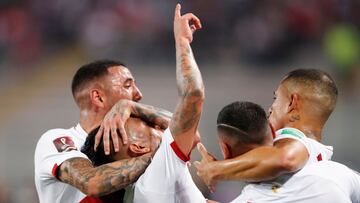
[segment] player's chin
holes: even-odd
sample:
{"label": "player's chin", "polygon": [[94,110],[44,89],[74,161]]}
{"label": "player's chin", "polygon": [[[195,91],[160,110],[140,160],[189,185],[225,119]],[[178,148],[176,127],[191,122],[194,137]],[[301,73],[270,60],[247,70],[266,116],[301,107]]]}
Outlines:
{"label": "player's chin", "polygon": [[272,126],[273,130],[275,130],[275,131],[279,129],[279,123],[278,123],[276,118],[275,117],[273,113],[271,114],[270,115],[268,119],[270,125]]}

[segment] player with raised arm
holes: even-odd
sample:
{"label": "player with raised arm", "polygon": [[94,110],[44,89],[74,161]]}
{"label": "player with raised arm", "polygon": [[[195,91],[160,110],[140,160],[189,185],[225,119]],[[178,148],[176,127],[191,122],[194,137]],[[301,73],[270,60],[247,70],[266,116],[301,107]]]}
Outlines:
{"label": "player with raised arm", "polygon": [[202,110],[204,97],[204,87],[201,75],[193,55],[190,45],[193,39],[193,34],[196,30],[201,28],[200,20],[194,15],[190,13],[181,15],[181,7],[178,3],[175,9],[174,24],[174,32],[176,48],[176,71],[177,85],[179,92],[179,101],[176,107],[168,129],[164,133],[162,137],[162,141],[158,150],[155,154],[152,162],[136,183],[135,187],[134,202],[144,203],[149,202],[166,203],[177,202],[181,202],[185,203],[190,202],[198,203],[205,202],[205,199],[192,180],[187,164],[190,159],[189,155],[195,145],[199,140],[197,130]]}
{"label": "player with raised arm", "polygon": [[322,71],[314,69],[298,69],[291,72],[284,77],[275,93],[275,99],[270,109],[270,123],[275,127],[276,133],[273,146],[261,147],[257,148],[239,156],[228,160],[220,161],[209,160],[197,163],[198,175],[201,177],[211,190],[214,190],[214,184],[220,180],[239,180],[251,182],[256,182],[274,179],[283,174],[289,173],[297,171],[307,164],[330,159],[332,154],[332,148],[324,145],[320,143],[323,128],[326,122],[336,105],[338,91],[334,81],[328,74]]}
{"label": "player with raised arm", "polygon": [[[193,38],[193,34],[196,30],[201,28],[200,20],[194,15],[190,13],[181,15],[180,10],[180,3],[175,8],[174,27],[174,32],[176,48],[176,72],[177,84],[180,98],[168,128],[162,133],[161,143],[146,171],[142,174],[134,185],[134,195],[129,195],[127,191],[126,197],[130,196],[130,201],[127,197],[125,201],[144,203],[149,202],[164,203],[181,202],[185,203],[192,202],[196,203],[207,202],[193,181],[189,171],[187,163],[190,159],[190,152],[199,140],[199,136],[197,130],[202,110],[204,97],[204,87],[201,75],[193,55],[190,45]],[[110,161],[125,159],[142,155],[144,152],[153,151],[155,147],[151,147],[157,139],[150,135],[152,130],[148,126],[140,121],[135,121],[131,120],[127,125],[127,131],[130,136],[130,143],[117,153],[111,153]],[[95,153],[88,147],[93,143],[94,135],[93,131],[88,137],[86,147],[83,152],[88,154],[94,163],[97,164],[98,157],[104,157],[102,150]],[[101,199],[111,198],[112,195],[110,195]]]}
{"label": "player with raised arm", "polygon": [[[80,110],[80,123],[75,127],[68,129],[56,129],[50,130],[41,136],[37,144],[35,152],[35,182],[40,202],[86,202],[85,196],[101,196],[121,189],[133,182],[144,172],[151,160],[151,154],[115,162],[98,167],[94,167],[85,154],[81,153],[80,150],[85,141],[88,132],[100,124],[105,115],[114,104],[116,104],[112,109],[105,119],[106,125],[112,127],[114,138],[114,143],[118,141],[116,129],[120,129],[125,144],[126,142],[126,133],[124,133],[123,126],[127,119],[130,115],[141,118],[150,123],[166,128],[170,119],[170,115],[165,111],[137,103],[142,97],[133,77],[128,69],[120,62],[106,60],[102,61],[98,61],[82,66],[76,73],[73,79],[72,86],[72,90],[74,98]],[[123,100],[117,103],[118,99],[126,99],[133,100],[133,102]],[[119,151],[119,143],[117,143],[116,151]]]}

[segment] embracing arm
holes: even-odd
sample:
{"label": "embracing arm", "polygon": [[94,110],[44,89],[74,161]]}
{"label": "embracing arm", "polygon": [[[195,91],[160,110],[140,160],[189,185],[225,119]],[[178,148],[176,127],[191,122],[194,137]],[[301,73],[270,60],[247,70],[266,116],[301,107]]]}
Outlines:
{"label": "embracing arm", "polygon": [[[195,30],[201,28],[200,22],[198,18],[192,14],[186,14],[181,17],[180,10],[180,5],[177,5],[175,12],[174,25],[174,31],[176,46],[176,76],[180,99],[176,108],[170,124],[170,130],[177,144],[184,154],[188,154],[191,152],[193,144],[197,134],[197,129],[201,114],[204,97],[204,87],[201,75],[193,55],[190,44],[192,40],[192,35]],[[193,23],[193,25],[189,25],[189,23]]]}
{"label": "embracing arm", "polygon": [[272,146],[259,147],[235,158],[221,161],[201,162],[197,167],[199,174],[208,186],[212,186],[216,182],[222,180],[235,180],[253,182],[265,181],[273,179],[285,173],[289,173],[294,172],[302,168],[308,160],[308,152],[305,146],[301,142],[291,139],[284,139],[278,141]]}
{"label": "embracing arm", "polygon": [[144,156],[123,160],[102,165],[98,167],[94,167],[89,160],[82,158],[72,158],[63,162],[58,169],[57,176],[62,182],[70,184],[78,189],[88,196],[97,197],[105,195],[119,190],[136,181],[140,175],[144,172],[151,160],[151,155],[144,155]]}
{"label": "embracing arm", "polygon": [[123,111],[125,113],[123,114],[128,114],[131,116],[139,118],[146,122],[150,124],[159,126],[160,127],[165,130],[169,125],[172,115],[172,113],[166,110],[152,106],[135,102],[130,100],[121,100],[116,104],[114,105],[113,109],[114,111],[119,113]]}
{"label": "embracing arm", "polygon": [[140,118],[146,122],[155,126],[159,126],[160,128],[164,129],[168,128],[172,113],[162,109],[147,105],[138,103],[130,100],[119,100],[106,115],[104,118],[100,128],[95,138],[95,146],[94,144],[95,151],[102,138],[103,139],[104,145],[105,154],[110,154],[110,134],[112,139],[115,152],[119,151],[119,135],[120,135],[124,144],[126,144],[128,139],[127,134],[124,127],[127,120],[130,116],[136,117]]}

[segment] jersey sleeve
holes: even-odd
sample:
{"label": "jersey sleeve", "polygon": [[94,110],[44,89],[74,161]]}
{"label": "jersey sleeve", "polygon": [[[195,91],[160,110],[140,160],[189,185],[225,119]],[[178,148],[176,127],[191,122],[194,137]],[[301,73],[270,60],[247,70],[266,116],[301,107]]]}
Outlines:
{"label": "jersey sleeve", "polygon": [[[178,198],[180,194],[184,194],[185,189],[189,184],[183,178],[185,173],[189,173],[186,162],[189,160],[189,157],[184,155],[177,146],[176,141],[175,143],[169,128],[163,133],[162,141],[159,148],[155,154],[153,160],[144,173],[138,180],[136,183],[135,188],[134,202],[140,202],[145,203],[155,199],[156,199],[158,203],[167,202],[175,202],[176,198]],[[191,201],[195,203],[200,201]]]}
{"label": "jersey sleeve", "polygon": [[274,143],[280,140],[285,139],[293,139],[298,141],[302,143],[306,148],[308,152],[308,154],[310,154],[310,150],[308,145],[305,139],[306,139],[306,136],[300,131],[294,128],[285,128],[278,130],[276,133],[275,140],[274,138]]}
{"label": "jersey sleeve", "polygon": [[35,168],[38,172],[41,178],[51,178],[56,177],[56,171],[61,164],[66,160],[77,157],[88,159],[86,155],[80,152],[78,148],[75,146],[74,142],[71,137],[60,133],[55,133],[48,132],[42,136],[37,145],[35,155]]}

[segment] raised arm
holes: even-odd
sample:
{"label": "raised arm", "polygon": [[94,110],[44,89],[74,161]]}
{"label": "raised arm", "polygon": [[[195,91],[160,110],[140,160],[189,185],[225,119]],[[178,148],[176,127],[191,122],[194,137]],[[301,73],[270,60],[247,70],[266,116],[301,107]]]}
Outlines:
{"label": "raised arm", "polygon": [[265,181],[273,179],[285,173],[295,172],[303,167],[308,159],[308,152],[305,146],[299,141],[291,139],[284,139],[278,141],[272,146],[259,147],[235,158],[219,161],[215,161],[207,156],[205,156],[207,153],[205,148],[198,148],[203,158],[202,162],[196,162],[195,165],[198,171],[198,174],[211,189],[217,181],[224,180],[235,180],[253,182]]}
{"label": "raised arm", "polygon": [[96,197],[102,196],[119,190],[136,181],[140,175],[144,172],[151,160],[151,155],[144,155],[144,156],[123,160],[114,162],[97,167],[93,167],[90,161],[84,158],[74,158],[64,161],[60,166],[57,172],[58,179],[65,183],[69,184],[80,190],[85,194],[89,196]]}
{"label": "raised arm", "polygon": [[163,129],[166,129],[169,125],[170,120],[172,116],[172,113],[162,109],[128,100],[121,100],[116,103],[108,113],[107,113],[95,138],[95,151],[102,138],[103,139],[104,145],[105,154],[110,154],[110,130],[115,152],[119,151],[119,147],[118,132],[119,132],[123,142],[125,145],[127,142],[127,135],[124,127],[127,120],[130,116],[136,117],[140,118],[146,122],[155,126],[158,126]]}
{"label": "raised arm", "polygon": [[196,30],[201,28],[200,20],[194,15],[190,13],[181,16],[180,8],[181,10],[180,4],[178,4],[175,9],[174,24],[174,32],[176,48],[176,73],[177,85],[180,97],[169,127],[174,139],[182,152],[187,155],[191,152],[194,141],[196,137],[196,133],[201,114],[204,97],[204,87],[201,75],[193,55],[190,44],[193,38],[193,34]]}

